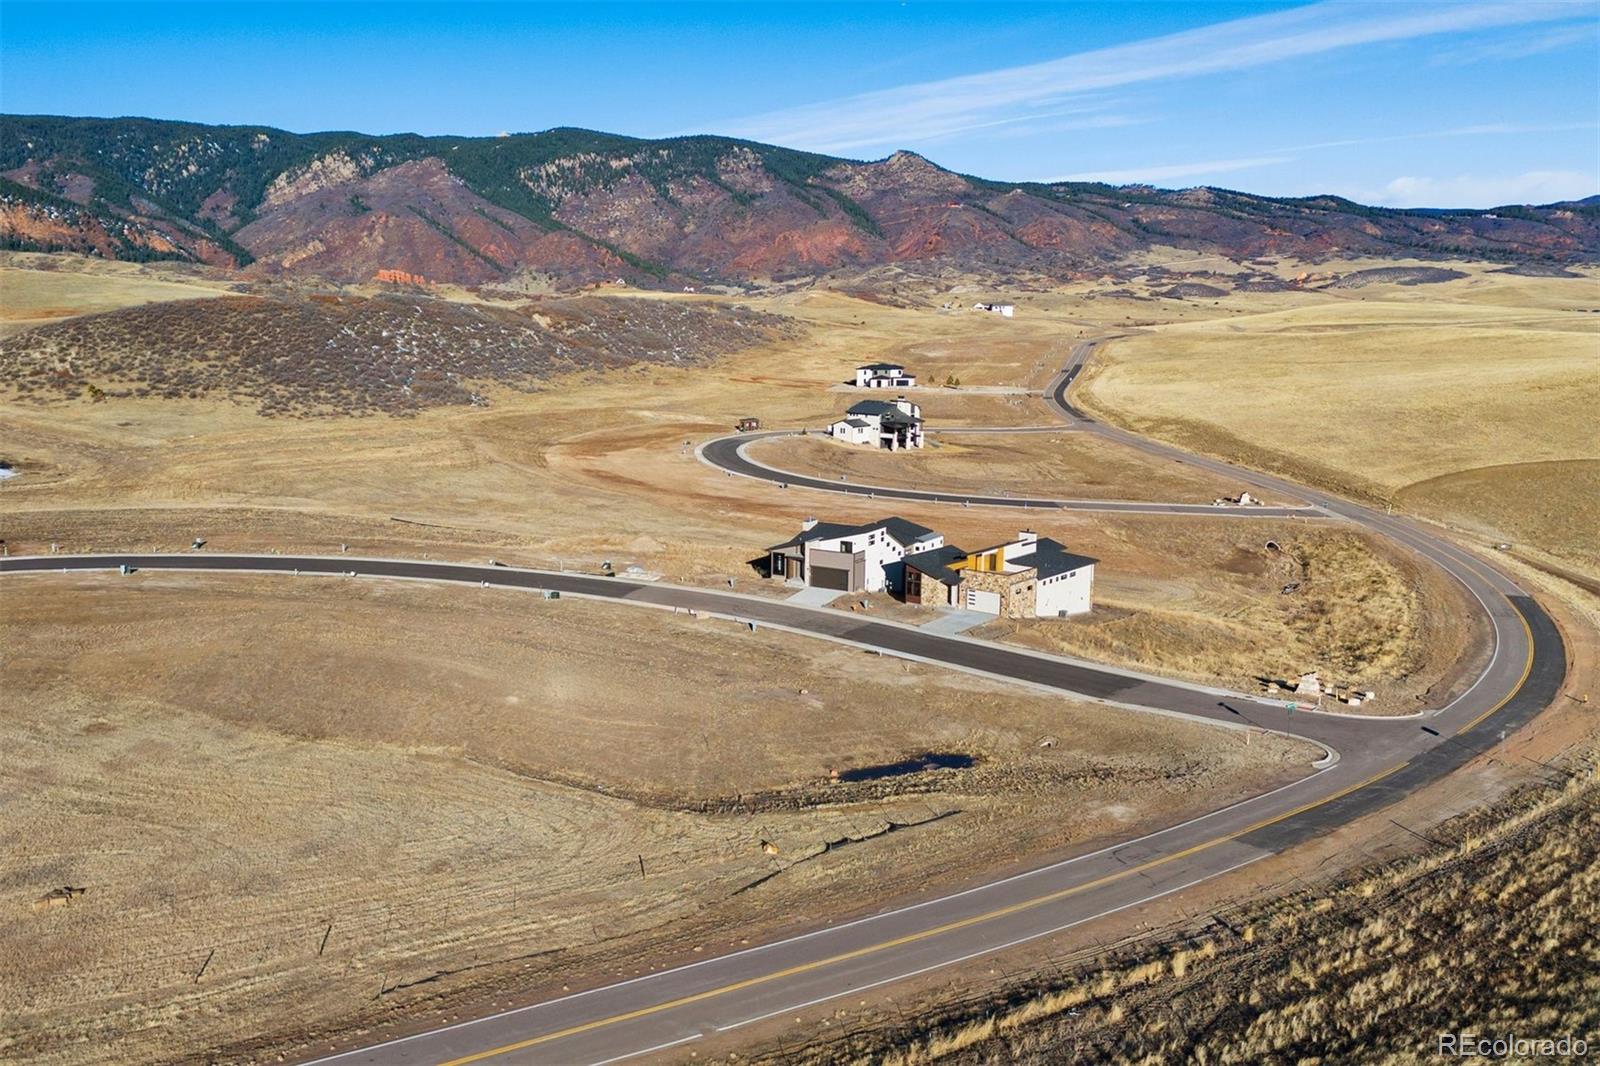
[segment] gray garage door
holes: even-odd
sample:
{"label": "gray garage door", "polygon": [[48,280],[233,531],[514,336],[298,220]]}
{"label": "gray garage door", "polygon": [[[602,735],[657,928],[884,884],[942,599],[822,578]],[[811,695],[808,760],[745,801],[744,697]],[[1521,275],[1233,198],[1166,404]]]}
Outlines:
{"label": "gray garage door", "polygon": [[812,566],[810,585],[821,588],[848,591],[850,584],[850,573],[848,569]]}

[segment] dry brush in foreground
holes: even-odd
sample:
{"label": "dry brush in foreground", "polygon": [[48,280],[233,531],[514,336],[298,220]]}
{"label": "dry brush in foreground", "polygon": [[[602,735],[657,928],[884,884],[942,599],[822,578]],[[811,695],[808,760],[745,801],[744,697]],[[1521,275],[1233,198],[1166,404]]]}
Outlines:
{"label": "dry brush in foreground", "polygon": [[1337,882],[1221,916],[1174,942],[1137,941],[1117,956],[1012,983],[995,995],[885,1017],[879,1028],[842,1025],[821,1030],[836,1036],[755,1056],[755,1061],[880,1063],[891,1066],[1089,1061],[1129,1064],[1173,1062],[1240,1063],[1409,1062],[1432,1056],[1440,1033],[1534,1038],[1587,1037],[1591,1049],[1600,1044],[1600,756],[1593,751],[1553,773],[1552,783],[1527,788],[1495,807],[1463,816],[1433,832],[1427,849],[1404,859],[1352,872]]}

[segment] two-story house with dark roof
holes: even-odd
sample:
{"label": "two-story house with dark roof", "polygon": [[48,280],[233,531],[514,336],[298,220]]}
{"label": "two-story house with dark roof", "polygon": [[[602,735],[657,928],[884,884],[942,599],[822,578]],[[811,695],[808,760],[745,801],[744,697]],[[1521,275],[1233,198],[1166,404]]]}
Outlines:
{"label": "two-story house with dark roof", "polygon": [[855,369],[855,386],[865,388],[911,388],[915,386],[916,380],[915,376],[907,372],[903,365],[880,362],[862,365]]}
{"label": "two-story house with dark roof", "polygon": [[799,533],[788,541],[768,548],[770,576],[811,586],[848,592],[885,590],[897,594],[902,593],[905,556],[941,547],[943,535],[899,517],[889,517],[861,524],[827,523],[808,518]]}
{"label": "two-story house with dark roof", "polygon": [[830,424],[827,431],[830,436],[847,443],[873,445],[893,450],[923,447],[923,421],[920,415],[920,406],[901,396],[892,401],[863,400],[847,408],[846,417]]}
{"label": "two-story house with dark roof", "polygon": [[1008,618],[1063,617],[1091,610],[1095,559],[1068,551],[1061,543],[1022,529],[1014,540],[971,552],[945,543],[943,535],[902,518],[890,517],[856,525],[807,519],[797,536],[767,549],[770,576],[790,582],[845,592],[889,591],[909,603],[965,609]]}

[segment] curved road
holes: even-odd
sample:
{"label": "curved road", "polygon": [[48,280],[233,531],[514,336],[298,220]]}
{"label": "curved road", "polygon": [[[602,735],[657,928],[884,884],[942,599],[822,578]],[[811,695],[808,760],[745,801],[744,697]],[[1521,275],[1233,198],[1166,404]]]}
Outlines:
{"label": "curved road", "polygon": [[[1224,694],[974,640],[923,633],[913,627],[732,594],[572,574],[400,560],[206,554],[61,556],[0,559],[0,574],[134,567],[396,577],[558,591],[637,605],[696,609],[1099,699],[1236,726],[1247,725],[1304,736],[1337,754],[1311,775],[1290,785],[1131,841],[971,888],[757,947],[318,1060],[343,1066],[450,1062],[609,1063],[645,1053],[689,1046],[700,1039],[981,956],[1171,894],[1332,830],[1451,772],[1536,715],[1558,692],[1567,667],[1562,639],[1549,617],[1506,576],[1412,524],[1285,481],[1193,456],[1085,419],[1068,404],[1066,391],[1092,346],[1080,345],[1051,388],[1051,401],[1080,427],[1148,451],[1219,470],[1399,539],[1456,577],[1482,605],[1495,633],[1492,656],[1472,686],[1445,707],[1421,718],[1381,719],[1287,711],[1282,703]],[[1020,501],[996,497],[994,506],[1020,506]]]}
{"label": "curved road", "polygon": [[[748,445],[758,440],[798,434],[793,430],[773,430],[738,434],[715,439],[700,446],[696,453],[704,462],[735,475],[767,481],[783,486],[865,497],[974,506],[1011,507],[1031,509],[1245,517],[1324,517],[1317,508],[1308,506],[1245,506],[1093,499],[1060,499],[1003,495],[988,496],[882,486],[830,480],[783,470],[754,461],[745,453]],[[972,433],[1045,432],[1035,427],[1023,429],[971,428]]]}

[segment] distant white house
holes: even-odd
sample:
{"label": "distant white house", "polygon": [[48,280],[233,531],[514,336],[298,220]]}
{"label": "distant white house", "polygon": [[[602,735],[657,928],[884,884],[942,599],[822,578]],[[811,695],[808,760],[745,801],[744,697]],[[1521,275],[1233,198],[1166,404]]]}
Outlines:
{"label": "distant white house", "polygon": [[1058,542],[1023,529],[1013,541],[972,552],[945,543],[943,535],[902,518],[890,517],[858,525],[829,523],[808,519],[795,537],[768,549],[770,576],[787,582],[848,592],[886,590],[913,604],[945,606],[1009,618],[1057,618],[1090,611],[1096,559],[1069,552]]}
{"label": "distant white house", "polygon": [[903,397],[898,397],[893,401],[863,400],[848,408],[845,417],[830,424],[826,430],[831,437],[851,444],[874,445],[894,450],[923,447],[923,424],[919,406]]}
{"label": "distant white house", "polygon": [[795,538],[769,548],[769,573],[773,577],[810,586],[850,592],[887,590],[898,594],[903,590],[905,556],[942,547],[944,535],[899,517],[889,517],[861,524],[827,523],[808,518]]}
{"label": "distant white house", "polygon": [[998,314],[1004,317],[1009,318],[1014,316],[1014,305],[1010,304],[988,303],[976,303],[973,309],[976,310]]}
{"label": "distant white house", "polygon": [[857,367],[855,373],[855,386],[865,388],[911,388],[915,386],[916,380],[914,375],[907,373],[903,365],[884,363],[873,363]]}

